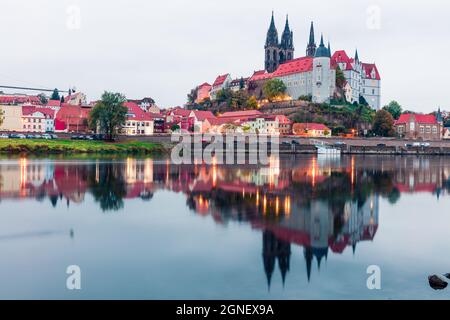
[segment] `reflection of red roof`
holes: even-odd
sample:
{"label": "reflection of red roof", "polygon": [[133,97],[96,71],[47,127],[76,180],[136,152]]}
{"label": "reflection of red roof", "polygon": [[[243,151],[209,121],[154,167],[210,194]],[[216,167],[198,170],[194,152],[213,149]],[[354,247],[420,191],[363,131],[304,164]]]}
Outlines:
{"label": "reflection of red roof", "polygon": [[396,187],[401,193],[410,193],[423,192],[432,193],[437,189],[437,185],[436,184],[428,183],[423,183],[421,184],[415,184],[414,186],[410,186],[406,184],[397,184]]}
{"label": "reflection of red roof", "polygon": [[399,119],[395,122],[396,126],[398,124],[405,124],[410,122],[411,117],[415,119],[415,122],[423,124],[437,124],[437,121],[435,116],[431,114],[432,115],[412,114],[402,114]]}
{"label": "reflection of red roof", "polygon": [[229,75],[230,74],[224,74],[226,75],[221,75],[217,77],[213,84],[213,87],[220,86],[225,82]]}
{"label": "reflection of red roof", "polygon": [[[362,63],[363,70],[365,74],[366,78],[378,80],[381,80],[381,78],[377,68],[375,64],[372,64]],[[375,71],[375,78],[372,78],[372,71]]]}

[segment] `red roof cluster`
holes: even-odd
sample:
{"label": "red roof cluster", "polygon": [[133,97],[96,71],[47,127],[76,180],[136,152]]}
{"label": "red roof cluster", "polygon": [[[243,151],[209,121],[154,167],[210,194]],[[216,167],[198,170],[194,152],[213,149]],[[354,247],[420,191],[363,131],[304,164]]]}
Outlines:
{"label": "red roof cluster", "polygon": [[40,98],[37,96],[31,96],[11,95],[3,95],[1,96],[0,97],[0,104],[20,104],[29,103],[39,105],[41,104]]}
{"label": "red roof cluster", "polygon": [[338,50],[333,54],[331,58],[332,64],[338,65],[340,63],[344,63],[346,64],[346,68],[343,70],[351,70],[353,69],[352,64],[354,61],[354,59],[353,58],[349,58],[345,50]]}
{"label": "red roof cluster", "polygon": [[295,59],[291,60],[280,65],[275,72],[271,73],[266,73],[262,71],[255,72],[250,79],[252,81],[264,80],[273,78],[277,77],[281,77],[293,74],[308,72],[313,70],[313,57],[302,57]]}

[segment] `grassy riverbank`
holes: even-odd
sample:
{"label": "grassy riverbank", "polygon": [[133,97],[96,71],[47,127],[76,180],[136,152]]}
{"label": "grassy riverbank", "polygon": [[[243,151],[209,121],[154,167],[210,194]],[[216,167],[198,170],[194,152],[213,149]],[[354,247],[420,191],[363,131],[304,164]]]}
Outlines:
{"label": "grassy riverbank", "polygon": [[115,143],[110,143],[102,141],[55,140],[42,140],[8,139],[0,139],[0,153],[7,154],[97,154],[161,154],[167,151],[161,144],[137,141],[131,141]]}

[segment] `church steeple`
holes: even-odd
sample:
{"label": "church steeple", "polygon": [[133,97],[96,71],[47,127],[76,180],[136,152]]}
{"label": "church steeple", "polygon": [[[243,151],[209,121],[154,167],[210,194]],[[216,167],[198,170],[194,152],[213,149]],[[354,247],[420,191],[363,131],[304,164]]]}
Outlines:
{"label": "church steeple", "polygon": [[332,55],[330,43],[328,40],[328,45],[329,57],[331,58]]}
{"label": "church steeple", "polygon": [[286,16],[286,22],[284,30],[282,36],[280,46],[279,63],[283,63],[286,61],[292,60],[294,55],[293,36],[293,32],[290,30],[288,16]]}
{"label": "church steeple", "polygon": [[307,45],[306,54],[306,55],[310,57],[314,57],[315,55],[316,49],[317,47],[315,41],[314,31],[314,27],[313,22],[311,22],[310,33],[309,37],[309,41]]}
{"label": "church steeple", "polygon": [[272,14],[270,26],[267,33],[266,42],[266,46],[278,46],[279,42],[278,33],[275,24],[274,17],[274,13],[272,10]]}
{"label": "church steeple", "polygon": [[355,62],[359,62],[359,58],[358,51],[356,48],[355,57]]}
{"label": "church steeple", "polygon": [[270,26],[267,32],[266,42],[265,47],[265,70],[268,72],[274,72],[277,68],[279,64],[279,55],[280,49],[278,33],[275,24],[273,10],[272,14]]}

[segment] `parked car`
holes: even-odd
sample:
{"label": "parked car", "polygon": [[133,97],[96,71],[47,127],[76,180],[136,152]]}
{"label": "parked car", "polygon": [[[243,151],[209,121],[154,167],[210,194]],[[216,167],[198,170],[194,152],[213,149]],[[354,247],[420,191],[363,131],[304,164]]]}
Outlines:
{"label": "parked car", "polygon": [[105,135],[101,134],[94,134],[93,136],[93,140],[105,140]]}
{"label": "parked car", "polygon": [[52,138],[50,134],[44,134],[43,133],[42,138],[48,140],[52,139]]}
{"label": "parked car", "polygon": [[94,140],[93,136],[89,135],[87,135],[83,138],[86,140]]}
{"label": "parked car", "polygon": [[9,137],[9,135],[7,134],[1,134],[0,137],[0,139],[8,139]]}
{"label": "parked car", "polygon": [[37,133],[34,137],[36,138],[34,139],[42,139],[42,135],[38,134]]}
{"label": "parked car", "polygon": [[420,146],[423,147],[429,147],[432,145],[429,143],[421,143]]}
{"label": "parked car", "polygon": [[416,143],[413,143],[413,147],[420,147],[421,145],[422,144],[418,142],[414,142]]}
{"label": "parked car", "polygon": [[54,139],[58,139],[59,137],[55,134],[50,134],[51,138]]}
{"label": "parked car", "polygon": [[19,134],[18,133],[17,138],[22,139],[26,139],[26,136],[23,134]]}
{"label": "parked car", "polygon": [[76,135],[72,135],[71,138],[71,140],[80,140],[80,136]]}
{"label": "parked car", "polygon": [[27,134],[26,137],[28,139],[34,139],[35,137],[35,136],[31,134]]}
{"label": "parked car", "polygon": [[386,144],[380,143],[381,144],[377,144],[377,147],[386,147]]}
{"label": "parked car", "polygon": [[406,149],[407,148],[409,148],[413,147],[413,144],[407,144],[409,143],[405,144]]}

